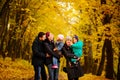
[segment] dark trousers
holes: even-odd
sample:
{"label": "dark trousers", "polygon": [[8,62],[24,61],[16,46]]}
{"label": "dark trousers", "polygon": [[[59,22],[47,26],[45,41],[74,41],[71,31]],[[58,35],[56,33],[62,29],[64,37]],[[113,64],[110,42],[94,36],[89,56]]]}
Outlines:
{"label": "dark trousers", "polygon": [[[47,77],[44,65],[40,66],[35,66],[34,64],[34,72],[35,70],[34,80],[40,80],[40,78],[42,78],[42,80],[47,80]],[[41,76],[41,77],[40,77],[40,76]]]}

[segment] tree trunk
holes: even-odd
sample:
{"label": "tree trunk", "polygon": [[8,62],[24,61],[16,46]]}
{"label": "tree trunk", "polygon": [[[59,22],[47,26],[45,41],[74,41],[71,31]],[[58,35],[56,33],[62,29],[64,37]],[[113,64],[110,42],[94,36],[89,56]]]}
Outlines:
{"label": "tree trunk", "polygon": [[[120,80],[120,47],[119,48],[119,55],[118,62],[119,60],[118,65],[118,69],[117,76],[117,80]],[[119,45],[120,46],[120,42]]]}
{"label": "tree trunk", "polygon": [[[88,52],[88,72],[91,73],[93,68],[93,58],[92,47],[92,43],[89,39],[88,44],[88,49],[89,47]],[[91,36],[92,34],[92,30],[90,25],[89,24],[88,36]]]}
{"label": "tree trunk", "polygon": [[87,48],[87,42],[85,38],[84,41],[84,45],[83,49],[84,53],[83,51],[84,55],[84,61],[85,59],[84,64],[83,70],[84,68],[84,73],[88,73],[88,69],[87,71],[88,67],[88,56],[87,51],[88,53]]}
{"label": "tree trunk", "polygon": [[[84,50],[86,47],[85,53],[84,51],[85,56],[84,57],[85,61],[84,65],[86,65],[84,67],[85,73],[91,73],[93,70],[92,71],[93,67],[93,60],[92,47],[92,43],[89,39],[89,41],[84,40],[85,45],[83,46],[85,46]],[[91,36],[92,34],[92,30],[90,25],[88,25],[89,29],[87,33],[88,33],[88,36]],[[87,50],[87,48],[88,48],[88,49]]]}
{"label": "tree trunk", "polygon": [[112,46],[111,40],[106,39],[105,41],[106,43],[106,49],[107,59],[106,72],[106,78],[111,79],[113,79],[113,71],[114,73],[113,66],[113,59]]}
{"label": "tree trunk", "polygon": [[88,54],[88,72],[91,73],[93,68],[93,60],[92,47],[92,42],[90,41],[88,41],[88,45],[89,49]]}
{"label": "tree trunk", "polygon": [[3,6],[1,12],[0,10],[1,23],[2,26],[0,28],[0,36],[1,42],[0,43],[1,47],[0,45],[0,51],[4,60],[5,57],[5,48],[2,47],[4,47],[5,39],[7,32],[7,28],[9,17],[9,10],[10,12],[9,7],[10,0],[6,0],[5,4]]}
{"label": "tree trunk", "polygon": [[97,73],[98,61],[98,59],[96,59],[95,58],[94,63],[92,71],[92,74],[96,75]]}
{"label": "tree trunk", "polygon": [[2,24],[2,27],[0,27],[0,38],[2,38],[2,34],[4,33],[5,29],[6,28],[5,23],[7,19],[7,15],[9,12],[9,6],[10,0],[6,0],[6,1],[2,8],[0,12],[0,16]]}
{"label": "tree trunk", "polygon": [[97,74],[99,77],[102,73],[103,68],[104,68],[105,56],[105,41],[102,49],[102,55],[100,64],[98,70]]}
{"label": "tree trunk", "polygon": [[9,31],[9,39],[10,37],[7,48],[8,52],[8,56],[12,58],[12,61],[15,61],[15,57],[16,55],[15,50],[17,49],[16,44],[17,46],[16,41],[16,35],[15,37],[16,33],[17,32],[15,32],[17,28],[15,25],[11,25],[12,27],[12,31]]}

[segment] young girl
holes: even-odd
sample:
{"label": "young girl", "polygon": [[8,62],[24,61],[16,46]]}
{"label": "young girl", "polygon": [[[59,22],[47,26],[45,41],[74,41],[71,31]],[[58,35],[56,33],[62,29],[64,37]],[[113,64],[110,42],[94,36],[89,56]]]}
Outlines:
{"label": "young girl", "polygon": [[[73,43],[75,43],[71,45],[71,47],[75,55],[79,58],[82,56],[82,52],[83,42],[79,40],[79,39],[77,35],[74,35],[73,39]],[[77,60],[75,59],[71,59],[72,62],[76,64],[77,64]]]}
{"label": "young girl", "polygon": [[[60,55],[61,55],[60,52],[64,44],[63,42],[64,36],[61,34],[59,34],[56,42],[55,45],[56,48],[53,50]],[[54,57],[53,58],[53,64],[52,68],[58,68],[58,59]]]}

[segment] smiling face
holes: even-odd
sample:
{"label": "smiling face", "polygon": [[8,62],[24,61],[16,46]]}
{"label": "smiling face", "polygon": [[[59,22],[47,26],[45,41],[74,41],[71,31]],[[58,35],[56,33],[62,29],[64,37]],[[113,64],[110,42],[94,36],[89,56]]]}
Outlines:
{"label": "smiling face", "polygon": [[43,35],[42,40],[45,40],[46,39],[46,35]]}
{"label": "smiling face", "polygon": [[44,41],[46,38],[46,36],[44,35],[41,37],[39,37],[39,40]]}
{"label": "smiling face", "polygon": [[48,40],[51,41],[54,39],[54,36],[51,32],[49,36],[48,35]]}
{"label": "smiling face", "polygon": [[75,38],[73,38],[73,43],[76,43],[77,41],[77,39]]}
{"label": "smiling face", "polygon": [[72,40],[66,40],[66,44],[67,46],[71,46]]}

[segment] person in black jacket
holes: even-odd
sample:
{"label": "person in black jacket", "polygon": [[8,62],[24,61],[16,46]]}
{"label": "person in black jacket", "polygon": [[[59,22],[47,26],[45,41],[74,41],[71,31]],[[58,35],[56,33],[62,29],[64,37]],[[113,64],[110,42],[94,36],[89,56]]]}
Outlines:
{"label": "person in black jacket", "polygon": [[46,37],[45,34],[46,33],[40,32],[39,33],[37,37],[36,37],[33,43],[32,48],[33,53],[32,58],[32,64],[34,68],[35,73],[34,80],[40,80],[40,74],[42,78],[42,80],[47,80],[46,72],[45,69],[44,64],[46,56],[45,54],[43,41],[44,41]]}
{"label": "person in black jacket", "polygon": [[[55,48],[54,41],[53,41],[53,34],[49,32],[46,33],[46,39],[44,43],[45,51],[46,52],[46,65],[48,69],[48,73],[49,73],[49,80],[56,80],[57,79],[58,80],[58,78],[56,78],[56,69],[53,69],[52,66],[53,65],[53,56],[59,60],[60,56],[54,52],[54,48]],[[55,78],[56,78],[56,79]]]}
{"label": "person in black jacket", "polygon": [[66,68],[64,69],[66,73],[67,71],[68,80],[78,80],[79,77],[83,76],[83,72],[79,62],[78,63],[77,65],[72,62],[71,59],[76,59],[76,61],[79,61],[79,58],[76,56],[74,54],[71,48],[70,47],[72,43],[72,39],[69,35],[66,39],[65,43],[62,49],[62,53],[65,57],[66,61]]}

